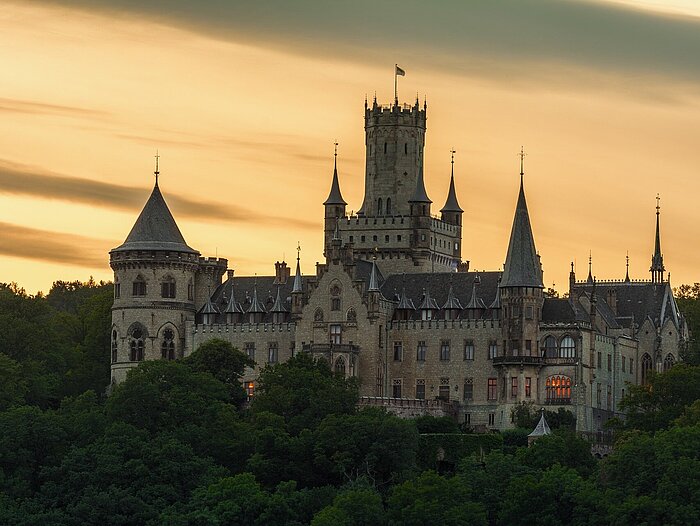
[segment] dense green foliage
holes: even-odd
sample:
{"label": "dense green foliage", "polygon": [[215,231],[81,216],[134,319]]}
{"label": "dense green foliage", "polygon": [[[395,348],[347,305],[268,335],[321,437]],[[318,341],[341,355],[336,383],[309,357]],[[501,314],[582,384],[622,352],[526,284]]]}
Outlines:
{"label": "dense green foliage", "polygon": [[571,432],[569,414],[547,413],[555,432],[526,448],[527,434],[540,415],[531,407],[517,408],[514,418],[525,427],[498,434],[477,435],[465,433],[449,419],[426,417],[405,421],[378,409],[357,410],[358,385],[333,373],[328,364],[301,353],[287,363],[266,367],[260,375],[260,386],[251,404],[244,404],[240,379],[249,359],[223,341],[213,339],[184,360],[144,362],[107,397],[111,290],[98,284],[58,283],[47,296],[31,297],[11,285],[0,288],[0,525],[130,525],[137,524],[206,525],[399,525],[694,524],[700,519],[700,366],[678,365],[666,373],[652,376],[650,386],[630,389],[624,403],[630,416],[618,428],[614,453],[600,462],[591,457],[589,443]]}

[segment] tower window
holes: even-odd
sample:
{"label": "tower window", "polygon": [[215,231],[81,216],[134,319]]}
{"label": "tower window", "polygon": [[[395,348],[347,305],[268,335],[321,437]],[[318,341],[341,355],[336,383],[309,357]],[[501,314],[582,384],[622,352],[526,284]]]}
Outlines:
{"label": "tower window", "polygon": [[268,362],[271,363],[277,363],[278,359],[278,346],[277,342],[271,342],[269,343],[268,354]]}
{"label": "tower window", "polygon": [[382,215],[382,200],[380,197],[378,200],[377,211],[377,213],[378,215]]}
{"label": "tower window", "polygon": [[175,280],[171,278],[167,278],[164,282],[161,283],[161,296],[164,298],[176,298],[176,285]]}
{"label": "tower window", "polygon": [[114,298],[116,299],[120,298],[120,283],[116,282],[114,285]]}
{"label": "tower window", "polygon": [[391,215],[391,198],[387,197],[386,202],[386,215]]}
{"label": "tower window", "polygon": [[131,331],[129,347],[130,353],[130,361],[140,361],[144,360],[144,344],[145,332],[140,326],[136,326]]}
{"label": "tower window", "polygon": [[406,156],[408,153],[408,146],[406,142],[404,146],[404,152]]}
{"label": "tower window", "polygon": [[175,358],[175,352],[174,333],[172,329],[166,329],[163,333],[163,341],[161,345],[161,354],[163,359],[174,360]]}
{"label": "tower window", "polygon": [[116,363],[118,356],[118,341],[117,332],[113,330],[112,336],[111,349],[111,353],[112,363]]}
{"label": "tower window", "polygon": [[385,141],[384,146],[384,153],[386,156],[387,152],[387,144]]}
{"label": "tower window", "polygon": [[140,275],[133,283],[133,296],[145,296],[147,292],[146,282]]}

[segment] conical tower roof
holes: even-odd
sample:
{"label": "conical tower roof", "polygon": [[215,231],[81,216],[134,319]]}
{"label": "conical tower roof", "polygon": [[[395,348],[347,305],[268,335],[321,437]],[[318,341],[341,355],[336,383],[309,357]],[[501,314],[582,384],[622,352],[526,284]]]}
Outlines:
{"label": "conical tower roof", "polygon": [[460,206],[457,199],[454,180],[454,156],[452,162],[451,175],[450,180],[450,184],[447,199],[445,204],[441,210],[441,212],[455,212],[462,213],[463,211]]}
{"label": "conical tower roof", "polygon": [[537,437],[551,434],[550,428],[545,418],[544,409],[541,413],[541,417],[536,427],[528,436],[531,437]]}
{"label": "conical tower roof", "polygon": [[257,285],[254,285],[253,297],[250,305],[247,311],[249,313],[266,313],[266,310],[263,304],[259,301],[258,296],[257,289]]}
{"label": "conical tower roof", "polygon": [[544,287],[541,270],[532,232],[524,191],[523,178],[521,173],[520,189],[511,234],[504,270],[501,280],[500,287],[531,287],[540,288]]}
{"label": "conical tower roof", "polygon": [[284,313],[289,311],[285,306],[280,294],[280,288],[278,285],[277,289],[277,293],[275,301],[272,307],[270,312],[277,313]]}
{"label": "conical tower roof", "polygon": [[231,293],[230,298],[224,312],[227,314],[240,314],[244,313],[242,306],[235,300],[234,292],[233,288],[233,284],[231,284]]}
{"label": "conical tower roof", "polygon": [[292,293],[299,293],[303,292],[302,283],[302,277],[300,269],[300,259],[301,258],[297,257],[297,262],[294,280],[293,283]]}
{"label": "conical tower roof", "polygon": [[423,167],[422,163],[421,163],[416,186],[414,193],[409,202],[424,203],[432,203],[432,202],[427,195],[424,182]]}
{"label": "conical tower roof", "polygon": [[380,290],[379,286],[379,282],[378,269],[376,264],[376,260],[373,260],[368,289],[369,292],[374,292]]}
{"label": "conical tower roof", "polygon": [[450,285],[447,298],[442,308],[442,309],[447,310],[462,310],[462,306],[458,298],[454,295],[452,283]]}
{"label": "conical tower roof", "polygon": [[325,202],[322,204],[327,205],[345,205],[347,204],[344,200],[341,193],[339,185],[337,169],[337,152],[336,154],[334,164],[334,170],[333,174],[332,183],[329,195]]}
{"label": "conical tower roof", "polygon": [[181,252],[197,254],[200,253],[187,245],[166,203],[157,183],[156,183],[150,196],[123,244],[112,251],[119,251],[140,250],[147,251],[151,250]]}

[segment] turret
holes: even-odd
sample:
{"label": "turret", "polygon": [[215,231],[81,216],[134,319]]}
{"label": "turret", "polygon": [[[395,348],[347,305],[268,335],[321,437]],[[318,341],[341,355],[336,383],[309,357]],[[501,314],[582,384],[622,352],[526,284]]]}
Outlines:
{"label": "turret", "polygon": [[303,308],[303,290],[302,277],[300,269],[300,247],[298,244],[297,250],[298,254],[295,275],[293,283],[293,287],[291,293],[291,298],[292,304],[291,311],[294,318],[298,318],[301,316]]}
{"label": "turret", "polygon": [[376,259],[373,259],[367,293],[368,314],[371,319],[379,315],[379,307],[381,295],[379,283],[379,271],[376,263]]}
{"label": "turret", "polygon": [[328,251],[332,239],[333,233],[337,231],[339,219],[345,217],[347,204],[344,200],[341,193],[339,184],[337,168],[337,148],[338,144],[336,141],[334,156],[334,167],[332,181],[329,196],[323,204],[325,209],[324,232],[324,252]]}
{"label": "turret", "polygon": [[660,237],[660,204],[659,206],[660,199],[657,194],[656,217],[655,247],[650,269],[653,283],[659,284],[664,282],[664,274],[665,270],[661,248]]}
{"label": "turret", "polygon": [[449,188],[447,198],[445,204],[441,210],[441,217],[443,221],[460,227],[462,223],[462,217],[463,211],[460,206],[457,199],[454,180],[454,156],[455,150],[451,150],[452,157],[451,162],[451,171]]}

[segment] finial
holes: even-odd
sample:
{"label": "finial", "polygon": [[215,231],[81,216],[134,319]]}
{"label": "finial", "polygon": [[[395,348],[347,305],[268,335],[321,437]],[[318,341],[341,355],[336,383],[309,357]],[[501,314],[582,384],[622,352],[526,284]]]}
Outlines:
{"label": "finial", "polygon": [[518,154],[520,158],[520,175],[523,176],[524,174],[524,159],[525,155],[523,146],[521,146],[521,149],[519,154]]}
{"label": "finial", "polygon": [[336,139],[334,142],[334,157],[337,158],[338,150],[338,146],[339,144]]}
{"label": "finial", "polygon": [[452,147],[450,151],[451,155],[451,164],[454,165],[454,155],[456,152],[457,151],[453,148]]}
{"label": "finial", "polygon": [[298,240],[297,253],[297,261],[301,260],[300,259],[300,253],[301,249],[299,241]]}
{"label": "finial", "polygon": [[629,251],[627,251],[626,258],[626,273],[625,282],[629,282],[630,281],[629,274]]}
{"label": "finial", "polygon": [[657,215],[659,215],[660,211],[660,196],[657,192],[656,200],[657,202],[656,207]]}
{"label": "finial", "polygon": [[572,260],[571,265],[571,272],[574,273],[574,263]]}
{"label": "finial", "polygon": [[159,156],[158,149],[155,156],[155,169],[154,173],[155,177],[155,186],[158,186],[159,170]]}

